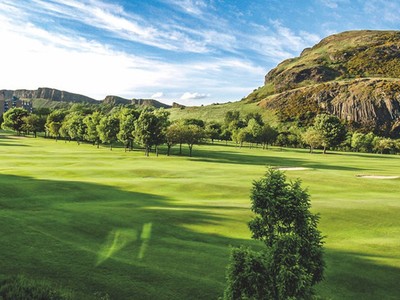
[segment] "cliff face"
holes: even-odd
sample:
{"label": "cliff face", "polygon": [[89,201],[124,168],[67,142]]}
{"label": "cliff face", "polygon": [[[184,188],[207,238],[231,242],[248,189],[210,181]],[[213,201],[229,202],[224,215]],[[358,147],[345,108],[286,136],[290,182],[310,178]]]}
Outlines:
{"label": "cliff face", "polygon": [[271,109],[275,109],[283,121],[295,120],[310,124],[316,113],[325,112],[334,114],[346,121],[349,125],[364,131],[373,130],[381,134],[396,136],[400,133],[400,31],[351,31],[329,36],[311,48],[305,49],[299,57],[286,60],[270,71],[265,77],[265,85],[252,93],[244,100],[248,102],[259,102],[260,106]]}
{"label": "cliff face", "polygon": [[276,92],[281,92],[286,90],[300,87],[311,84],[343,79],[349,78],[368,77],[400,78],[400,32],[396,31],[351,31],[330,36],[324,39],[319,43],[311,48],[304,49],[299,57],[291,59],[285,60],[272,70],[265,77],[265,84],[271,83],[274,87]]}
{"label": "cliff face", "polygon": [[28,90],[24,89],[14,90],[0,90],[0,100],[3,96],[5,99],[9,99],[15,96],[21,99],[42,99],[54,101],[73,102],[78,102],[97,103],[98,101],[89,97],[81,95],[55,89],[49,88],[39,88],[36,90]]}
{"label": "cliff face", "polygon": [[[111,105],[121,105],[131,104],[139,106],[151,106],[157,108],[170,108],[171,106],[152,99],[126,99],[121,97],[115,96],[106,96],[104,100],[100,101],[94,99],[83,95],[68,92],[50,88],[39,88],[36,90],[28,90],[24,89],[14,90],[0,90],[0,100],[5,100],[10,99],[15,96],[21,99],[43,99],[51,101],[60,102],[66,102],[79,103],[83,102],[95,104],[99,104],[103,103]],[[33,105],[35,106],[35,102]]]}
{"label": "cliff face", "polygon": [[356,129],[360,129],[364,131],[374,131],[381,134],[396,136],[400,131],[400,81],[395,80],[375,79],[361,79],[339,82],[332,82],[295,89],[268,97],[258,103],[263,108],[276,110],[283,121],[292,121],[297,120],[308,124],[316,114],[323,112],[327,112],[335,115],[345,121]]}

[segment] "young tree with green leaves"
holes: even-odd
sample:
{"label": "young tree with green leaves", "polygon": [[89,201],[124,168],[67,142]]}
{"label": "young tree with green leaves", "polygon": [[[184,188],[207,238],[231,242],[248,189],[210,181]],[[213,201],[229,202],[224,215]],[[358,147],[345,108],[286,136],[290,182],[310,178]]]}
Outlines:
{"label": "young tree with green leaves", "polygon": [[315,117],[313,126],[315,130],[316,130],[323,136],[323,141],[322,145],[324,149],[323,152],[325,155],[327,147],[335,147],[341,144],[345,140],[346,136],[346,131],[345,127],[341,122],[339,118],[333,115],[325,114],[320,114]]}
{"label": "young tree with green leaves", "polygon": [[120,124],[120,128],[118,134],[117,133],[118,140],[122,142],[125,146],[125,151],[126,153],[127,149],[132,150],[133,148],[133,142],[134,138],[133,133],[135,129],[135,122],[138,118],[140,114],[137,110],[130,108],[123,108],[119,113]]}
{"label": "young tree with green leaves", "polygon": [[302,135],[302,140],[304,143],[305,144],[310,146],[310,153],[313,153],[313,150],[318,147],[322,146],[324,142],[324,139],[320,131],[317,130],[313,127],[309,127]]}
{"label": "young tree with green leaves", "polygon": [[310,212],[311,206],[308,193],[301,186],[300,181],[287,182],[284,173],[270,168],[264,177],[254,182],[251,194],[252,210],[256,216],[249,224],[252,234],[252,238],[262,241],[266,247],[264,251],[257,253],[245,248],[239,248],[233,251],[227,275],[228,282],[224,297],[226,299],[310,299],[313,294],[313,286],[323,279],[324,264],[323,255],[323,238],[317,228],[319,217]]}
{"label": "young tree with green leaves", "polygon": [[164,110],[152,111],[148,109],[144,109],[141,113],[138,119],[136,120],[134,134],[136,142],[141,145],[145,148],[145,155],[149,156],[150,149],[155,146],[156,150],[156,154],[158,157],[158,146],[164,142],[165,138],[166,129],[168,125],[168,113]]}
{"label": "young tree with green leaves", "polygon": [[100,122],[103,117],[101,113],[99,112],[94,112],[91,114],[86,116],[83,120],[84,123],[86,127],[86,130],[84,138],[88,141],[91,142],[99,148],[100,141],[100,137],[99,132],[97,129],[98,125],[99,127]]}
{"label": "young tree with green leaves", "polygon": [[179,149],[179,155],[182,155],[182,144],[185,142],[184,137],[185,139],[184,132],[184,126],[185,126],[182,121],[178,121],[173,123],[167,128],[166,133],[167,154],[169,157],[171,147],[176,144],[179,144],[180,148]]}
{"label": "young tree with green leaves", "polygon": [[112,150],[112,146],[117,140],[117,135],[119,131],[119,120],[116,116],[112,115],[108,115],[110,116],[104,116],[100,121],[99,125],[96,127],[99,135],[100,140],[104,143],[110,145],[110,150]]}
{"label": "young tree with green leaves", "polygon": [[62,125],[64,119],[67,113],[65,110],[53,110],[47,117],[45,128],[47,132],[47,136],[52,136],[56,138],[56,142],[60,135],[60,129]]}
{"label": "young tree with green leaves", "polygon": [[16,131],[19,136],[24,129],[25,122],[24,119],[29,115],[28,111],[22,108],[13,108],[6,111],[3,115],[3,119],[2,128],[11,130]]}
{"label": "young tree with green leaves", "polygon": [[195,125],[188,125],[183,127],[184,133],[183,131],[184,141],[188,144],[189,150],[189,155],[191,158],[194,144],[198,144],[204,139],[205,135],[204,129],[199,126]]}
{"label": "young tree with green leaves", "polygon": [[260,135],[259,134],[258,141],[263,144],[263,149],[268,149],[268,145],[270,145],[275,142],[279,133],[276,129],[268,124],[264,124],[261,128]]}
{"label": "young tree with green leaves", "polygon": [[44,130],[44,124],[43,119],[39,116],[35,114],[29,114],[29,115],[23,118],[24,123],[23,128],[27,133],[32,132],[35,138],[37,137],[37,132],[45,131]]}
{"label": "young tree with green leaves", "polygon": [[205,129],[205,133],[208,138],[211,139],[212,143],[214,143],[214,140],[219,139],[221,138],[222,128],[221,124],[214,122],[209,122],[211,123],[207,123]]}

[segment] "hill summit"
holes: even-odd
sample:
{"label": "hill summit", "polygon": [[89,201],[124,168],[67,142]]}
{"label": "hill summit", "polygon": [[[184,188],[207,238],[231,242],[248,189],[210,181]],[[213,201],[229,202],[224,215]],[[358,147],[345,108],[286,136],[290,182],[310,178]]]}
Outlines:
{"label": "hill summit", "polygon": [[324,112],[331,113],[348,122],[351,126],[364,131],[374,131],[380,134],[389,135],[398,135],[400,131],[400,31],[378,31],[365,30],[361,31],[350,31],[328,36],[311,48],[304,49],[299,57],[288,59],[282,62],[265,76],[265,84],[245,98],[245,102],[257,102],[264,108],[279,110],[278,114],[283,121],[291,121],[310,122],[317,113]]}

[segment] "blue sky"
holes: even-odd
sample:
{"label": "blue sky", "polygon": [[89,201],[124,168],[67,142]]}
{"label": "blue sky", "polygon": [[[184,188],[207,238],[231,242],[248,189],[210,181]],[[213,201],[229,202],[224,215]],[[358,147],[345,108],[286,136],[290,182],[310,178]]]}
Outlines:
{"label": "blue sky", "polygon": [[116,95],[128,98],[154,98],[166,103],[176,102],[188,105],[196,105],[239,100],[263,84],[264,75],[284,59],[296,56],[306,47],[310,47],[328,35],[344,31],[361,29],[398,30],[400,26],[400,2],[383,0],[312,0],[308,1],[284,0],[130,0],[80,0],[0,0],[0,64],[1,68],[0,89],[35,89],[39,87],[50,87],[86,95],[101,100],[107,95]]}

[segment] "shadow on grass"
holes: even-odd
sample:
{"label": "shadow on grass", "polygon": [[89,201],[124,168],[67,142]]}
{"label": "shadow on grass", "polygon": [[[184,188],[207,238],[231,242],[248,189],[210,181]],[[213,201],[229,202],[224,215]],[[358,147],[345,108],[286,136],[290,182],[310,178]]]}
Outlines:
{"label": "shadow on grass", "polygon": [[9,175],[0,175],[0,227],[2,228],[0,238],[0,278],[16,275],[24,275],[29,278],[48,281],[74,291],[77,299],[93,299],[94,293],[107,292],[112,299],[131,299],[132,295],[137,299],[213,299],[222,294],[225,269],[229,252],[229,245],[236,241],[216,235],[199,233],[186,228],[186,225],[210,226],[224,221],[223,217],[189,205],[175,205],[172,200],[153,194],[125,191],[112,186],[72,181],[41,180],[29,177]]}
{"label": "shadow on grass", "polygon": [[[272,156],[268,156],[268,150],[259,149],[260,152],[255,155],[245,154],[243,152],[233,151],[212,151],[199,149],[195,149],[192,160],[196,161],[216,163],[241,164],[267,166],[292,167],[304,167],[314,169],[339,170],[344,171],[360,171],[364,170],[363,168],[343,166],[333,165],[321,163],[316,163],[308,160],[297,158],[289,158],[284,154],[280,157]],[[261,153],[264,155],[256,155]]]}
{"label": "shadow on grass", "polygon": [[[325,279],[317,288],[318,294],[323,296],[322,299],[366,299],[370,300],[377,299],[398,299],[400,292],[400,288],[398,283],[400,280],[400,268],[393,267],[388,265],[379,264],[373,259],[390,259],[393,257],[376,257],[358,253],[344,252],[330,249],[326,249],[325,254],[326,267],[325,274]],[[400,256],[394,259],[399,260]]]}
{"label": "shadow on grass", "polygon": [[[222,295],[225,283],[225,270],[230,254],[229,245],[237,246],[243,244],[261,249],[261,242],[233,239],[214,234],[198,232],[188,229],[185,225],[215,225],[227,220],[226,207],[211,207],[213,211],[220,210],[221,214],[207,212],[207,206],[178,205],[170,199],[153,194],[125,191],[112,186],[72,181],[40,180],[28,177],[8,175],[0,175],[0,278],[20,274],[35,279],[44,280],[74,291],[76,299],[95,299],[94,294],[106,293],[113,299],[144,299],[215,299]],[[395,299],[399,294],[400,269],[375,263],[371,258],[362,254],[341,252],[328,249],[325,256],[327,264],[326,280],[317,287],[322,299]]]}

